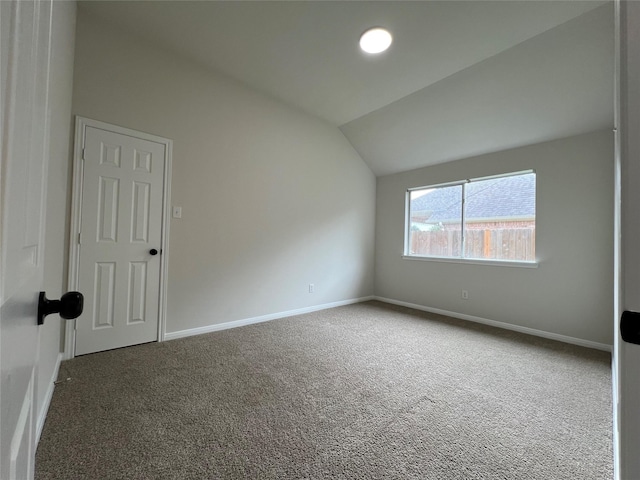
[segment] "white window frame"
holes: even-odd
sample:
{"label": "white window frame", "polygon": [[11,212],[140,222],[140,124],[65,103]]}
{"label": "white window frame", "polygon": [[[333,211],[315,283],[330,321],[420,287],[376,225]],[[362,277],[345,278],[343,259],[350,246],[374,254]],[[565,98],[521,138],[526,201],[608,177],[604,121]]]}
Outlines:
{"label": "white window frame", "polygon": [[[536,174],[535,169],[526,170],[495,175],[461,180],[457,181],[424,186],[408,188],[405,194],[405,218],[403,259],[417,260],[422,261],[432,261],[448,263],[462,263],[488,265],[509,266],[531,268],[537,268],[538,264],[536,251],[536,259],[532,261],[528,260],[506,260],[492,259],[470,258],[465,257],[465,232],[466,224],[465,213],[466,185],[470,183],[500,178],[510,177],[531,174]],[[460,219],[461,223],[461,234],[460,257],[454,257],[422,255],[411,254],[410,250],[411,234],[411,221],[410,217],[411,197],[412,192],[422,190],[448,187],[462,185],[462,200],[461,215]],[[537,202],[537,176],[536,178],[536,204]],[[536,209],[536,225],[537,223],[537,207]]]}

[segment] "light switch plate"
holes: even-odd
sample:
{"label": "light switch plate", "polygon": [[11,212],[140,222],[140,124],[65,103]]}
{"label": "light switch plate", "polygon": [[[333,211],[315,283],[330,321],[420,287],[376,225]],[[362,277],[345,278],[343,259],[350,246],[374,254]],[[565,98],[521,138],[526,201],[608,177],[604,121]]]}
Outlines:
{"label": "light switch plate", "polygon": [[182,208],[179,206],[174,206],[173,209],[173,215],[172,213],[173,218],[181,218],[182,214]]}

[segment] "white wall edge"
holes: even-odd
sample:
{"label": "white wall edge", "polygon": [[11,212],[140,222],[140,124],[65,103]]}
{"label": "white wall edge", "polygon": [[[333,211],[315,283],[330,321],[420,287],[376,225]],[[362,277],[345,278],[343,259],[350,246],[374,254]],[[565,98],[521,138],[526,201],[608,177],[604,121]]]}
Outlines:
{"label": "white wall edge", "polygon": [[[72,164],[72,176],[71,183],[68,187],[72,193],[72,201],[71,205],[69,246],[68,273],[67,285],[69,291],[74,291],[78,289],[78,278],[79,246],[77,239],[80,232],[81,198],[83,173],[82,150],[84,147],[84,131],[85,125],[83,117],[76,116],[74,138]],[[73,358],[75,354],[75,331],[76,319],[65,321],[63,327],[65,330],[64,359],[68,360]]]}
{"label": "white wall edge", "polygon": [[61,362],[63,358],[63,353],[59,353],[57,357],[56,364],[45,395],[43,403],[38,414],[36,429],[36,440],[35,445],[37,446],[39,442],[44,426],[46,418],[54,392],[56,379],[57,379]]}
{"label": "white wall edge", "polygon": [[308,307],[254,317],[227,322],[189,329],[173,332],[167,332],[164,337],[165,341],[224,330],[284,318],[313,312],[367,301],[374,300],[374,296],[363,297],[334,302]]}
{"label": "white wall edge", "polygon": [[611,345],[591,341],[568,336],[531,328],[525,327],[465,314],[440,309],[382,297],[375,296],[374,299],[383,302],[447,316],[504,329],[567,343],[609,352],[613,351]]}

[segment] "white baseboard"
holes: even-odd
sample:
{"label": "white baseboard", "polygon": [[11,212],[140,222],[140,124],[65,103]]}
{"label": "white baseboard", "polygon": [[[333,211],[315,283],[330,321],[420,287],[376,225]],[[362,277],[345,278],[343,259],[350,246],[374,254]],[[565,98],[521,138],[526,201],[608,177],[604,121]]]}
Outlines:
{"label": "white baseboard", "polygon": [[383,302],[406,307],[414,309],[466,320],[491,326],[514,331],[531,335],[595,349],[610,352],[613,350],[611,345],[591,341],[568,336],[531,328],[511,324],[460,313],[449,311],[382,297],[375,296],[374,299]]}
{"label": "white baseboard", "polygon": [[48,383],[49,385],[46,392],[43,403],[38,414],[36,426],[36,445],[38,445],[43,429],[49,408],[53,395],[55,387],[55,383],[58,377],[60,365],[63,357],[63,353],[59,353],[56,360],[56,364],[53,372],[52,377]]}
{"label": "white baseboard", "polygon": [[164,336],[165,341],[196,335],[218,331],[249,325],[292,316],[304,314],[336,307],[373,300],[375,296],[367,296],[358,298],[329,303],[319,305],[265,315],[216,324],[173,332],[167,332]]}

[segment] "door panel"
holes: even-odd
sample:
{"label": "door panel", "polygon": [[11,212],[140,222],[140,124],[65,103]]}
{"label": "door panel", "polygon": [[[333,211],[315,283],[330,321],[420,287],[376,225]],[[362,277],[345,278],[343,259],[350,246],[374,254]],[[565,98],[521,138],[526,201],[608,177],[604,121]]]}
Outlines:
{"label": "door panel", "polygon": [[32,479],[34,471],[36,386],[39,339],[36,316],[39,291],[43,284],[44,218],[45,179],[49,150],[48,100],[52,7],[51,1],[0,1],[1,100],[0,130],[2,214],[0,302],[0,479]]}
{"label": "door panel", "polygon": [[147,140],[86,125],[84,133],[83,178],[79,267],[79,289],[85,292],[86,311],[76,322],[76,355],[84,354],[157,340],[158,334],[160,283],[160,255],[150,255],[151,248],[161,251],[163,190],[165,170],[165,145]]}
{"label": "door panel", "polygon": [[[621,201],[621,264],[622,271],[618,302],[621,306],[618,314],[623,310],[640,311],[640,251],[637,246],[640,241],[640,191],[637,184],[640,179],[640,77],[640,4],[636,2],[620,2],[619,6],[620,75],[618,83],[620,90],[620,110],[619,127],[620,131]],[[637,407],[640,403],[640,346],[622,341],[617,327],[614,354],[617,368],[618,394],[618,465],[617,479],[640,479],[640,411]],[[620,321],[619,315],[615,322]]]}

